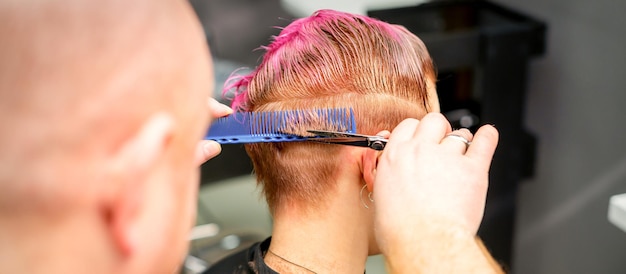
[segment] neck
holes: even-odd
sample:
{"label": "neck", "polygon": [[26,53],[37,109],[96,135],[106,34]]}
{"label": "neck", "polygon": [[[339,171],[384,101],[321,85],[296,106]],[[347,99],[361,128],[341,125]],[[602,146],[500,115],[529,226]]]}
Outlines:
{"label": "neck", "polygon": [[372,238],[371,228],[371,212],[362,205],[359,196],[359,183],[352,180],[338,180],[336,185],[337,189],[327,195],[328,200],[312,209],[305,210],[298,206],[285,206],[277,208],[274,213],[274,225],[272,241],[269,248],[274,254],[268,252],[265,261],[274,271],[293,273],[311,273],[363,273],[370,248],[369,242]]}

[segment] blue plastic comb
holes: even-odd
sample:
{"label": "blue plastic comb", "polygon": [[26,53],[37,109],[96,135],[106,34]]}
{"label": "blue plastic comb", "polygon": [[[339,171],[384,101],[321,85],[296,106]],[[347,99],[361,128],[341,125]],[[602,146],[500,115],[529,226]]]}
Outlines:
{"label": "blue plastic comb", "polygon": [[[237,112],[225,117],[217,119],[210,127],[205,139],[216,141],[221,144],[257,143],[260,142],[282,142],[305,141],[309,140],[311,136],[303,136],[293,133],[294,129],[304,132],[302,135],[307,134],[307,130],[317,130],[336,131],[348,133],[356,133],[356,124],[353,109],[341,108],[334,109],[291,110],[285,111],[259,112]],[[301,129],[302,125],[306,125],[307,129]]]}

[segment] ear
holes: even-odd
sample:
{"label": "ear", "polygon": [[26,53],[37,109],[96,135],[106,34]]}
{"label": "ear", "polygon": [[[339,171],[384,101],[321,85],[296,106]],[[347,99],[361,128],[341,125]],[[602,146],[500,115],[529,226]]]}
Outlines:
{"label": "ear", "polygon": [[159,113],[149,117],[135,134],[128,138],[114,155],[114,174],[116,181],[111,183],[118,184],[108,205],[107,216],[109,223],[109,227],[115,243],[122,255],[127,256],[131,255],[137,251],[140,240],[142,227],[140,220],[147,199],[148,181],[160,160],[165,154],[168,142],[172,135],[172,117],[167,114]]}
{"label": "ear", "polygon": [[363,171],[362,169],[363,178],[367,186],[368,192],[372,192],[374,187],[374,180],[375,178],[379,152],[375,150],[371,149],[366,149],[362,156],[362,165]]}
{"label": "ear", "polygon": [[[362,163],[363,171],[362,169],[363,177],[367,186],[368,192],[374,192],[374,182],[376,175],[377,166],[379,157],[382,153],[378,151],[371,149],[367,149],[362,156]],[[377,135],[388,139],[391,133],[385,129],[384,131],[380,131]]]}

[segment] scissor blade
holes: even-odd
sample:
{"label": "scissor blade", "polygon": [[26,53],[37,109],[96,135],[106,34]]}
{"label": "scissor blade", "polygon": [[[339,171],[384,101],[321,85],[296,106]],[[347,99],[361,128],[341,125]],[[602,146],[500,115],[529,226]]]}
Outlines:
{"label": "scissor blade", "polygon": [[326,143],[347,145],[363,147],[368,147],[372,149],[379,150],[383,150],[388,140],[380,136],[373,136],[350,133],[329,131],[317,130],[308,130],[308,132],[317,136],[311,137],[307,140]]}
{"label": "scissor blade", "polygon": [[307,133],[308,132],[315,135],[319,137],[343,138],[357,138],[366,139],[370,137],[370,136],[363,135],[351,133],[343,132],[330,131],[318,130],[307,130]]}

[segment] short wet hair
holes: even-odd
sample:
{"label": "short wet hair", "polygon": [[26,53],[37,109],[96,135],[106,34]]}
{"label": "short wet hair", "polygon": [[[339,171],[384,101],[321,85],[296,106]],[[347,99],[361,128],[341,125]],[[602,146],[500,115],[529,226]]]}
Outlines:
{"label": "short wet hair", "polygon": [[[433,109],[428,100],[428,85],[434,85],[435,71],[431,58],[423,42],[404,27],[387,23],[365,16],[329,10],[319,10],[309,17],[296,20],[283,29],[273,42],[264,48],[266,52],[260,65],[248,75],[232,77],[225,87],[224,93],[234,92],[233,106],[236,110],[253,111],[265,111],[322,108],[352,108],[357,122],[357,132],[365,134],[375,134],[381,130],[391,130],[402,120],[408,118],[420,118]],[[258,182],[262,187],[271,211],[279,204],[314,203],[322,202],[327,189],[334,186],[333,175],[341,161],[336,157],[339,146],[308,143],[264,143],[246,145],[246,149],[253,163]],[[302,125],[304,132],[307,125]]]}

